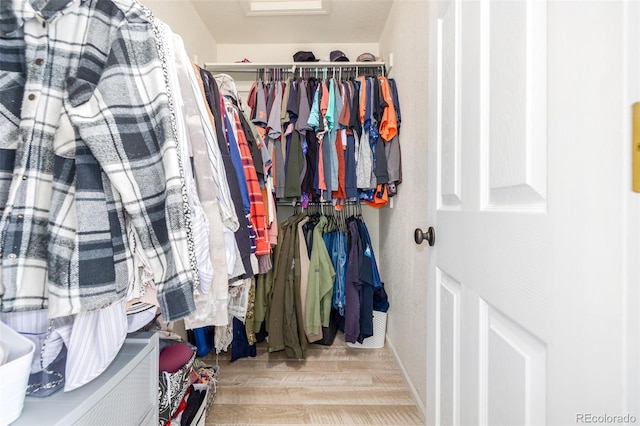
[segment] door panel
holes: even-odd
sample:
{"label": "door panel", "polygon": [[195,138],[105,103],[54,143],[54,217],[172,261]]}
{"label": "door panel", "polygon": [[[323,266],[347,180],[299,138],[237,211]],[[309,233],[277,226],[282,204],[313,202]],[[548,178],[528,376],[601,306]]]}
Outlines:
{"label": "door panel", "polygon": [[483,1],[462,3],[460,33],[463,63],[460,99],[465,108],[460,120],[462,154],[464,158],[463,191],[471,195],[461,212],[437,212],[438,223],[444,223],[446,229],[456,228],[453,246],[465,249],[438,252],[438,262],[448,263],[450,256],[463,258],[452,271],[473,291],[467,292],[478,307],[468,314],[462,313],[461,326],[478,333],[469,339],[477,346],[468,345],[461,355],[463,364],[468,362],[477,369],[477,382],[462,376],[462,390],[469,393],[465,400],[478,398],[477,423],[515,425],[545,422],[546,343],[535,336],[545,336],[549,330],[546,315],[550,298],[548,266],[551,252],[550,223],[547,211],[546,55],[546,21],[545,1]]}
{"label": "door panel", "polygon": [[445,272],[438,269],[437,275],[439,283],[438,287],[440,292],[439,304],[440,332],[440,361],[442,374],[440,378],[440,414],[441,424],[446,425],[459,424],[460,394],[460,344],[461,284]]}
{"label": "door panel", "polygon": [[626,311],[639,302],[625,300],[625,294],[638,295],[635,269],[625,273],[626,258],[622,250],[628,244],[626,202],[629,181],[620,172],[623,162],[629,159],[628,142],[622,139],[625,120],[624,48],[625,2],[550,2],[538,0],[448,0],[431,4],[430,23],[429,103],[433,113],[429,118],[430,168],[429,221],[436,226],[436,245],[429,252],[427,387],[427,419],[430,424],[516,425],[523,424],[576,424],[578,414],[637,415],[638,403],[628,404],[630,394],[637,395],[638,386],[629,387],[625,372],[638,373],[637,340],[623,330],[638,330],[638,316]]}
{"label": "door panel", "polygon": [[486,388],[486,401],[482,401],[481,407],[487,407],[485,424],[494,425],[510,425],[543,424],[545,420],[546,379],[546,345],[522,327],[481,301],[480,311],[480,348],[487,351],[481,355],[481,359],[486,359],[486,365],[481,365],[481,377],[486,378],[486,385],[481,381],[480,395]]}
{"label": "door panel", "polygon": [[460,73],[460,50],[459,46],[460,10],[459,1],[450,1],[442,8],[438,22],[438,61],[439,65],[438,120],[440,124],[438,134],[440,180],[438,188],[439,208],[459,208],[461,203],[461,154],[460,131],[460,101],[459,97]]}
{"label": "door panel", "polygon": [[537,0],[492,2],[483,0],[480,5],[480,37],[476,40],[464,40],[480,48],[480,92],[481,100],[480,119],[482,171],[482,205],[484,209],[544,210],[546,198],[546,55],[546,2]]}

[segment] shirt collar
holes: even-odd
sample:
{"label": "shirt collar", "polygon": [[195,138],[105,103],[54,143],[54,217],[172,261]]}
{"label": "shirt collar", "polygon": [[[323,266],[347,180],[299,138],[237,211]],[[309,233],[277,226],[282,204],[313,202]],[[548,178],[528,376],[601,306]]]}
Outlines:
{"label": "shirt collar", "polygon": [[26,21],[36,18],[50,22],[60,14],[66,11],[72,7],[77,3],[83,2],[86,0],[2,0],[0,3],[0,34],[9,34],[23,27]]}
{"label": "shirt collar", "polygon": [[35,12],[27,0],[5,0],[0,2],[0,33],[5,34],[9,34],[24,26],[24,22],[35,17],[36,16]]}

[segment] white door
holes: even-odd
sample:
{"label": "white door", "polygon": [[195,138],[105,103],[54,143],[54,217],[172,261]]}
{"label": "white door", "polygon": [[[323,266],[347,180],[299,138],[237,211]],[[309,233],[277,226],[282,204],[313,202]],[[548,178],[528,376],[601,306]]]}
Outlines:
{"label": "white door", "polygon": [[436,243],[429,253],[428,309],[427,412],[429,424],[511,425],[530,424],[580,424],[603,420],[640,419],[638,408],[638,277],[637,260],[628,256],[637,246],[639,218],[629,218],[631,200],[629,172],[629,81],[640,76],[628,76],[629,29],[628,13],[634,2],[612,1],[530,1],[450,0],[430,3],[429,126],[430,196],[429,223],[436,228]]}

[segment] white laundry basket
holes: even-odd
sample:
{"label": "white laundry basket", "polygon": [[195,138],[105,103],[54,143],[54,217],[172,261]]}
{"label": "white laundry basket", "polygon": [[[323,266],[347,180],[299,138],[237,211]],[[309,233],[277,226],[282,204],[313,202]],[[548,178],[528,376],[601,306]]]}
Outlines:
{"label": "white laundry basket", "polygon": [[30,340],[24,337],[0,321],[0,341],[4,347],[8,349],[9,355],[6,363],[0,366],[0,426],[4,426],[9,424],[16,420],[21,415],[24,403],[32,361],[35,349],[35,344]]}
{"label": "white laundry basket", "polygon": [[373,336],[364,339],[362,343],[351,343],[347,342],[348,347],[359,348],[372,349],[384,347],[386,332],[387,312],[373,311]]}

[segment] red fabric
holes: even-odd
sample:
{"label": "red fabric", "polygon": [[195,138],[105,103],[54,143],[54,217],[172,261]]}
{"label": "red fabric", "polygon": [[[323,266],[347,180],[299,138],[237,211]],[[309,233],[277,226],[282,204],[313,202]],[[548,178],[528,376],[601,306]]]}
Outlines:
{"label": "red fabric", "polygon": [[342,199],[346,199],[346,185],[345,181],[346,177],[345,167],[344,150],[347,148],[343,146],[342,141],[342,133],[339,129],[336,135],[336,139],[335,144],[337,153],[338,161],[338,188],[336,191],[332,191],[332,198]]}
{"label": "red fabric", "polygon": [[251,110],[250,118],[252,119],[255,118],[256,110],[256,106],[257,98],[256,100],[257,94],[257,82],[253,82],[248,95],[247,98],[247,103]]}
{"label": "red fabric", "polygon": [[261,190],[253,161],[246,137],[242,128],[238,113],[234,111],[234,117],[237,134],[237,138],[249,194],[250,202],[250,218],[256,237],[256,255],[267,255],[271,253],[271,247],[268,240],[266,231],[267,229],[266,212]]}
{"label": "red fabric", "polygon": [[193,354],[193,349],[188,345],[181,343],[177,343],[166,347],[159,353],[159,371],[162,372],[174,373],[183,367],[191,358]]}
{"label": "red fabric", "polygon": [[349,127],[350,117],[350,108],[351,106],[349,100],[349,95],[347,85],[343,83],[339,83],[338,86],[343,100],[342,107],[343,107],[338,121],[339,124],[345,127]]}
{"label": "red fabric", "polygon": [[[175,412],[170,420],[165,423],[165,426],[170,426],[173,424],[173,420],[175,420],[178,416],[181,413],[186,409],[187,405],[187,400],[189,396],[190,392],[192,388],[193,387],[189,386]],[[176,424],[180,424],[178,423],[176,422]]]}
{"label": "red fabric", "polygon": [[323,153],[322,149],[324,141],[323,140],[323,134],[318,133],[317,136],[318,143],[317,156],[317,163],[318,185],[318,189],[323,191],[327,189],[326,182],[324,176],[324,164]]}
{"label": "red fabric", "polygon": [[320,110],[322,117],[325,117],[328,108],[329,100],[329,89],[328,89],[326,81],[322,81],[321,84],[321,91]]}

